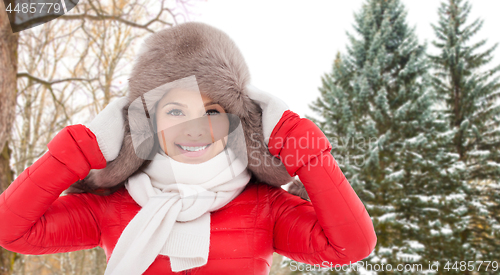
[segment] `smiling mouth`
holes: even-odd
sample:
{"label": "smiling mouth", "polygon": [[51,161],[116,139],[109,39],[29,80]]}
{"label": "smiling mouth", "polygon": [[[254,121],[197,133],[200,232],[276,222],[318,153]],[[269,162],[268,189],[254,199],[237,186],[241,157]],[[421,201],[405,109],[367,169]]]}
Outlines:
{"label": "smiling mouth", "polygon": [[198,152],[203,151],[209,147],[213,144],[208,144],[204,146],[184,146],[177,144],[175,144],[177,147],[184,151],[189,152]]}

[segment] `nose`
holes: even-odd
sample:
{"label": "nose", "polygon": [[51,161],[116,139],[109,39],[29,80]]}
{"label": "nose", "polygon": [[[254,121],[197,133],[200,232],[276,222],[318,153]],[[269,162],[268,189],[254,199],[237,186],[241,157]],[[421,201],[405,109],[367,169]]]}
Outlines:
{"label": "nose", "polygon": [[211,134],[211,124],[209,118],[210,117],[200,117],[198,118],[192,119],[186,122],[185,121],[185,126],[183,130],[184,134],[193,138],[196,138]]}

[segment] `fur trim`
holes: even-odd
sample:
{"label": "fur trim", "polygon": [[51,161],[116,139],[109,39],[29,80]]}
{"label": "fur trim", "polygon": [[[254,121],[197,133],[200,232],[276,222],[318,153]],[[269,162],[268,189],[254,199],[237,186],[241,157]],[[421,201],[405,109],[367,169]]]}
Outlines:
{"label": "fur trim", "polygon": [[[227,112],[238,116],[241,122],[244,133],[248,158],[248,168],[257,180],[275,186],[279,186],[292,182],[293,178],[288,173],[281,161],[270,154],[264,142],[262,119],[262,110],[259,105],[248,97],[246,87],[250,81],[250,76],[248,68],[241,53],[229,36],[221,31],[204,23],[194,22],[188,22],[154,33],[145,40],[134,64],[129,81],[129,103],[123,110],[125,125],[125,134],[120,153],[116,159],[108,163],[106,168],[98,170],[92,170],[85,179],[77,182],[68,189],[66,193],[90,192],[103,195],[111,193],[123,184],[125,180],[149,162],[137,156],[133,144],[130,127],[149,127],[147,122],[134,120],[128,116],[128,109],[132,102],[142,95],[162,85],[195,75],[199,89],[220,104]],[[145,128],[140,150],[144,155],[155,151],[155,139],[149,128]]]}
{"label": "fur trim", "polygon": [[310,201],[310,199],[305,188],[305,187],[301,181],[297,179],[294,179],[288,188],[288,192],[297,196],[301,197],[302,199]]}

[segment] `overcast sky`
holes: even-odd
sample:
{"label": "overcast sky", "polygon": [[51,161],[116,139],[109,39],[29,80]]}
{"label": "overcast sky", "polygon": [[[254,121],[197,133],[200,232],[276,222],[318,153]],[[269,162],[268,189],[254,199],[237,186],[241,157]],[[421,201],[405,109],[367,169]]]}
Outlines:
{"label": "overcast sky", "polygon": [[[346,31],[353,33],[354,13],[359,11],[365,0],[313,0],[309,1],[257,0],[250,1],[208,0],[197,7],[196,15],[189,17],[190,21],[198,21],[207,23],[224,31],[233,39],[242,52],[249,67],[252,79],[252,84],[261,89],[276,95],[285,101],[291,109],[302,117],[306,114],[314,116],[308,105],[319,96],[318,88],[321,84],[321,76],[331,71],[332,63],[337,52],[345,53],[347,42]],[[407,19],[410,25],[415,27],[420,42],[433,41],[434,35],[430,23],[437,23],[437,10],[441,1],[435,0],[402,0],[408,13]],[[485,20],[483,27],[475,39],[488,39],[485,48],[500,42],[500,37],[497,33],[500,26],[500,18],[499,12],[500,0],[471,0],[472,8],[468,23],[479,17]],[[500,47],[496,51],[495,63],[500,63]],[[432,51],[433,47],[429,42],[428,48]]]}

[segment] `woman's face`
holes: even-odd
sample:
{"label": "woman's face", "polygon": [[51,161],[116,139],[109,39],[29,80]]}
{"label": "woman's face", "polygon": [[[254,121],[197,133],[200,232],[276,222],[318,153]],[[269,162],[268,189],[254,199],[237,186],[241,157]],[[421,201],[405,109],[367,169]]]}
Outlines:
{"label": "woman's face", "polygon": [[158,133],[158,139],[162,150],[173,159],[180,162],[194,164],[202,163],[209,160],[221,152],[227,143],[229,127],[229,120],[224,109],[219,104],[212,102],[212,99],[202,93],[200,98],[200,92],[180,89],[174,89],[170,91],[159,101],[157,106],[156,117]]}

